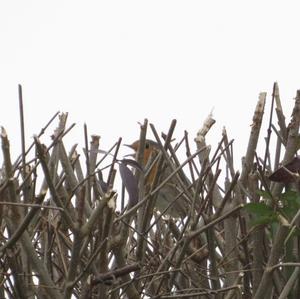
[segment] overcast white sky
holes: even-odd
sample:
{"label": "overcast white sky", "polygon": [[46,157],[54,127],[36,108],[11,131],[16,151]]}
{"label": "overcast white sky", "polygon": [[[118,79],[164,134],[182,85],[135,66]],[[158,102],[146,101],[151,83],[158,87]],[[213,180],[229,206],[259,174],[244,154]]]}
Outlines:
{"label": "overcast white sky", "polygon": [[[27,143],[31,142],[31,136],[39,131],[57,110],[69,112],[70,123],[76,122],[77,126],[69,137],[73,143],[83,141],[83,123],[87,122],[89,133],[101,135],[102,148],[106,148],[121,136],[126,144],[139,137],[138,121],[142,122],[145,117],[155,124],[159,131],[166,131],[173,117],[179,121],[175,136],[180,137],[185,129],[193,137],[213,107],[217,123],[210,134],[216,143],[220,138],[222,126],[226,127],[231,138],[235,138],[238,157],[244,154],[254,108],[260,91],[267,91],[270,101],[273,81],[278,81],[284,106],[290,108],[299,85],[300,51],[299,35],[300,23],[298,1],[140,1],[41,1],[10,1],[0,2],[0,124],[6,128],[10,136],[13,152],[19,153],[19,123],[17,85],[22,83],[24,96]],[[291,110],[286,110],[288,117]],[[51,130],[44,140],[46,142]]]}

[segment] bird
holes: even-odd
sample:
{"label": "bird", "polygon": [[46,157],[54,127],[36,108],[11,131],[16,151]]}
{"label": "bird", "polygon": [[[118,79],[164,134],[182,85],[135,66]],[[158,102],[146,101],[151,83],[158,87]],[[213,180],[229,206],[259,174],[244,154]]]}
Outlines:
{"label": "bird", "polygon": [[[183,218],[187,215],[188,211],[188,199],[182,191],[178,182],[178,178],[174,175],[158,190],[155,206],[156,211],[157,210],[165,216],[171,217],[176,219]],[[155,179],[158,174],[158,160],[156,161],[154,162],[156,156],[160,153],[160,148],[158,143],[150,139],[146,139],[145,142],[144,153],[142,161],[142,166],[144,169],[152,165],[150,171],[145,179],[145,190],[150,190],[150,188],[154,189],[157,186],[154,186]],[[170,166],[165,162],[160,169],[159,178],[160,176],[160,182],[163,182],[173,171]],[[136,156],[140,149],[140,140],[137,140],[131,144],[127,144],[125,145],[134,150]],[[155,164],[151,165],[153,161]]]}

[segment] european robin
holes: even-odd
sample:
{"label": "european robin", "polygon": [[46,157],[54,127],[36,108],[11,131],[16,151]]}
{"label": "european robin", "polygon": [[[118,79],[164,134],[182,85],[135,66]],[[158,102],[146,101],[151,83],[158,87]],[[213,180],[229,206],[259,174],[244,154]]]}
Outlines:
{"label": "european robin", "polygon": [[[174,218],[182,218],[187,215],[188,207],[188,200],[184,194],[179,186],[177,177],[174,174],[170,179],[164,186],[162,186],[157,195],[155,207],[159,212]],[[146,139],[145,143],[144,154],[142,163],[143,168],[150,166],[160,151],[158,144],[152,140]],[[153,185],[158,169],[158,161],[153,164],[151,169],[146,178],[145,183],[146,190],[153,189]],[[172,169],[165,162],[160,169],[161,173],[159,173],[160,182],[162,182],[172,173]],[[136,154],[139,150],[140,145],[140,141],[138,140],[127,146],[134,150]]]}

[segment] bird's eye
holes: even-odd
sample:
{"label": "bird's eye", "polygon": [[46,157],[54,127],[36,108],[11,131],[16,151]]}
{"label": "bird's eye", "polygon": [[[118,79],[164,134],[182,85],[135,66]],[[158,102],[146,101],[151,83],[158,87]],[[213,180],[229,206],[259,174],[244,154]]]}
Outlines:
{"label": "bird's eye", "polygon": [[149,149],[150,146],[148,142],[146,142],[145,145],[145,149]]}

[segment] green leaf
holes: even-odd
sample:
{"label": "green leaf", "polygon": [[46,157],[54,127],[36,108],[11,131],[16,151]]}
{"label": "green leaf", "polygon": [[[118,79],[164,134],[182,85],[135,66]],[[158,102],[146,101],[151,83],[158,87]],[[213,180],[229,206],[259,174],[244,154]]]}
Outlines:
{"label": "green leaf", "polygon": [[280,198],[283,200],[293,200],[298,203],[300,203],[300,197],[299,193],[293,190],[289,190],[285,192],[280,195]]}
{"label": "green leaf", "polygon": [[244,206],[244,209],[249,212],[258,216],[266,216],[274,214],[274,212],[272,208],[264,203],[260,202],[262,203],[249,203]]}
{"label": "green leaf", "polygon": [[270,224],[278,221],[277,218],[277,213],[269,206],[262,202],[260,203],[249,203],[244,206],[244,209],[250,213],[253,214],[254,218],[250,221],[250,225],[255,226],[255,225],[259,225]]}
{"label": "green leaf", "polygon": [[260,225],[264,225],[278,222],[277,216],[276,213],[272,213],[274,214],[272,215],[258,217],[254,218],[256,219],[250,220],[250,225],[253,226]]}
{"label": "green leaf", "polygon": [[261,190],[257,190],[256,193],[262,197],[268,199],[272,199],[272,198],[271,194],[267,191]]}
{"label": "green leaf", "polygon": [[284,214],[291,220],[295,215],[300,208],[300,194],[297,192],[290,190],[289,190],[284,193],[281,194],[280,199],[282,200],[283,206],[283,208],[279,210]]}

